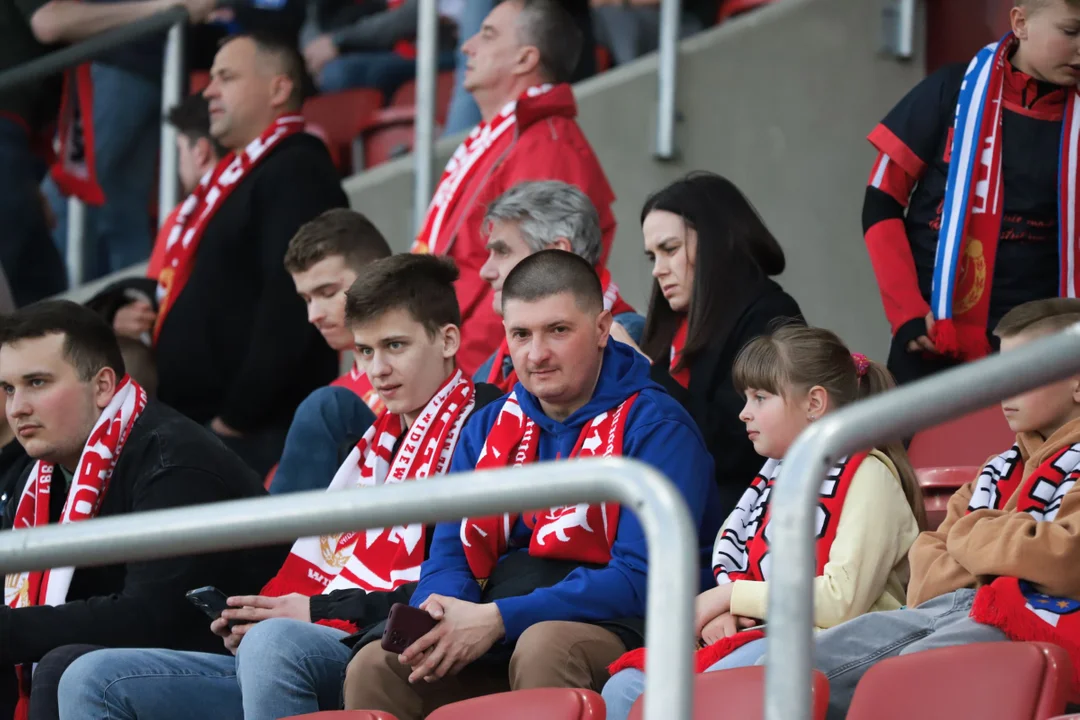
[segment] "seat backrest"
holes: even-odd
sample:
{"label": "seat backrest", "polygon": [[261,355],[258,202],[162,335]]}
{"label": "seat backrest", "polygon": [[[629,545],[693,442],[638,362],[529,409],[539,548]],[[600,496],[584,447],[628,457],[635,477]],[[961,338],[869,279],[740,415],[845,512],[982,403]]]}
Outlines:
{"label": "seat backrest", "polygon": [[773,2],[773,0],[722,0],[718,12],[718,22],[721,22],[729,18],[746,12],[756,8]]}
{"label": "seat backrest", "polygon": [[515,720],[604,720],[606,713],[605,705],[600,695],[589,690],[558,688],[540,688],[482,696],[442,707],[430,714],[427,720],[500,720],[504,718]]}
{"label": "seat backrest", "polygon": [[1056,646],[1036,643],[998,642],[944,648],[886,659],[868,670],[858,685],[847,716],[848,720],[954,720],[958,718],[978,718],[1020,720],[1046,720],[1063,711],[1072,674],[1071,664],[1066,653]]}
{"label": "seat backrest", "polygon": [[365,710],[341,710],[339,711],[325,711],[297,716],[292,716],[282,720],[398,720],[396,716],[386,712]]}
{"label": "seat backrest", "polygon": [[[753,666],[699,674],[694,677],[694,703],[693,720],[713,720],[718,717],[729,717],[741,720],[760,720],[764,715],[764,666]],[[829,695],[828,681],[823,673],[814,670],[812,720],[823,720],[827,711]],[[634,705],[627,720],[642,720],[644,711],[643,695]]]}
{"label": "seat backrest", "polygon": [[920,468],[916,472],[922,494],[927,520],[927,529],[936,530],[946,516],[948,500],[961,486],[977,477],[981,469],[976,466],[964,466],[960,467],[944,467]]}
{"label": "seat backrest", "polygon": [[1008,425],[998,404],[922,431],[914,436],[908,450],[909,457],[914,468],[966,466],[975,465],[981,467],[989,457],[1004,452],[1015,443],[1015,435]]}

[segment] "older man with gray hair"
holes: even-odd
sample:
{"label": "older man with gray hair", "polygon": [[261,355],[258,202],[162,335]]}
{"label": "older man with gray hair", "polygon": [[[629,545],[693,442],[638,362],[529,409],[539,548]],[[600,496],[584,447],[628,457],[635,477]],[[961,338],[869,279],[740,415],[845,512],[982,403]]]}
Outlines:
{"label": "older man with gray hair", "polygon": [[[501,316],[501,293],[503,282],[512,269],[525,257],[546,249],[559,249],[577,254],[596,267],[602,255],[602,231],[598,212],[589,197],[576,186],[560,181],[546,180],[519,183],[494,200],[488,207],[482,223],[488,257],[480,270],[480,277],[490,285],[493,291],[492,309]],[[605,308],[613,313],[614,318],[637,343],[640,339],[645,319],[620,297],[618,287],[612,280],[607,268],[599,268],[599,273],[604,292]],[[497,351],[474,372],[474,381],[495,384],[507,393],[517,380],[504,337]]]}

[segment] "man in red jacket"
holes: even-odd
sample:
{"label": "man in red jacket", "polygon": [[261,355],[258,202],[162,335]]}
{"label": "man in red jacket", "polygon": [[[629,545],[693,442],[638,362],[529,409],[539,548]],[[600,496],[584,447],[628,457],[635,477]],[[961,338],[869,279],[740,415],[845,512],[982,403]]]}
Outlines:
{"label": "man in red jacket", "polygon": [[503,333],[501,321],[492,309],[492,290],[478,274],[488,255],[481,229],[486,206],[515,184],[528,180],[560,180],[581,188],[599,211],[603,248],[598,266],[604,268],[616,227],[611,205],[615,198],[599,162],[575,120],[576,106],[568,81],[581,53],[581,34],[571,17],[553,0],[506,0],[490,11],[479,32],[462,46],[467,62],[464,85],[480,107],[482,121],[459,146],[446,167],[427,212],[425,223],[411,251],[447,255],[454,259],[462,274],[455,287],[463,316],[462,345],[457,357],[460,365],[471,374],[498,346]]}

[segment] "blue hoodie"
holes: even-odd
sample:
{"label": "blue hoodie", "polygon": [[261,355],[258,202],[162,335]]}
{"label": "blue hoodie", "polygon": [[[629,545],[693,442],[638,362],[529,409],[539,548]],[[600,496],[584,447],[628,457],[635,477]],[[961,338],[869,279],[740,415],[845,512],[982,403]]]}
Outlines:
{"label": "blue hoodie", "polygon": [[[604,411],[610,410],[634,393],[640,392],[630,411],[625,428],[623,455],[645,461],[666,474],[681,489],[698,532],[702,565],[711,587],[711,574],[707,569],[713,541],[722,521],[712,459],[695,424],[683,407],[649,378],[650,366],[646,359],[626,345],[610,340],[604,352],[602,369],[591,401],[561,423],[544,415],[537,399],[519,383],[514,386],[522,409],[541,431],[538,453],[540,461],[569,457],[585,424]],[[555,586],[533,590],[530,594],[495,601],[503,620],[507,641],[514,641],[530,626],[543,621],[577,621],[590,622],[645,616],[647,549],[643,531],[635,514],[623,508],[609,564],[602,568],[577,568]],[[411,605],[418,606],[432,593],[479,603],[482,591],[470,570],[460,539],[460,522],[438,524]],[[504,401],[499,399],[476,413],[467,421],[453,458],[450,472],[471,472]],[[519,517],[511,532],[509,553],[527,552],[532,532]]]}

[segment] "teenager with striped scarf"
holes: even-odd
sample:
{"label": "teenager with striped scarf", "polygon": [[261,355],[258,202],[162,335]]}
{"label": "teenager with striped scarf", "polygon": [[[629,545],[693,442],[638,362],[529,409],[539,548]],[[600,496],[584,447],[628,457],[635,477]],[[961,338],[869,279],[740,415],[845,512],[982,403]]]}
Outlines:
{"label": "teenager with striped scarf", "polygon": [[[951,497],[946,518],[938,530],[922,532],[909,552],[910,570],[906,609],[864,615],[816,636],[815,666],[829,677],[829,719],[844,718],[858,680],[879,660],[947,646],[1011,640],[1051,642],[1069,651],[1075,669],[1080,667],[1080,623],[1075,612],[1080,606],[1080,490],[1075,489],[1080,473],[1080,379],[1080,375],[1001,401],[1007,421],[1017,434],[1015,445],[987,462],[981,473]],[[1080,322],[1080,299],[1049,299],[1020,305],[1005,316],[995,330],[1005,352]],[[1074,676],[1074,690],[1080,687]]]}
{"label": "teenager with striped scarf", "polygon": [[[834,333],[819,328],[787,327],[752,341],[740,354],[733,369],[734,383],[746,398],[740,417],[757,452],[769,459],[721,528],[714,546],[712,563],[716,586],[696,598],[696,632],[703,645],[696,657],[697,673],[753,665],[765,653],[765,632],[754,627],[766,621],[766,602],[770,563],[768,533],[770,496],[783,459],[796,437],[813,421],[852,402],[895,387],[888,370],[859,354],[853,355]],[[901,607],[908,575],[907,552],[924,522],[922,499],[914,472],[901,445],[886,445],[840,459],[821,485],[814,597],[815,626],[824,629],[869,612]],[[613,676],[603,689],[608,720],[625,720],[644,687],[645,650],[630,651],[611,666]]]}
{"label": "teenager with striped scarf", "polygon": [[[182,653],[160,650],[100,651],[81,658],[64,674],[60,689],[61,717],[65,720],[218,718],[223,719],[268,720],[339,708],[342,674],[352,652],[348,637],[382,623],[394,602],[409,602],[430,544],[431,530],[420,524],[298,539],[283,566],[260,594],[228,598],[229,609],[209,626],[233,655]],[[446,473],[469,413],[500,395],[496,388],[475,385],[456,364],[460,317],[453,285],[459,274],[451,261],[427,255],[398,255],[369,263],[347,293],[346,317],[354,339],[357,358],[386,407],[337,472],[327,492],[361,492],[368,487],[428,478]]]}
{"label": "teenager with striped scarf", "polygon": [[1011,12],[1011,31],[998,42],[988,45],[967,65],[950,65],[927,77],[892,110],[868,137],[880,154],[873,167],[863,209],[865,239],[894,337],[887,365],[901,384],[959,362],[976,359],[991,351],[989,331],[1010,309],[1029,301],[1058,296],[1077,297],[1080,286],[1080,211],[1077,166],[1080,148],[1080,3],[1075,0],[1016,0]]}

